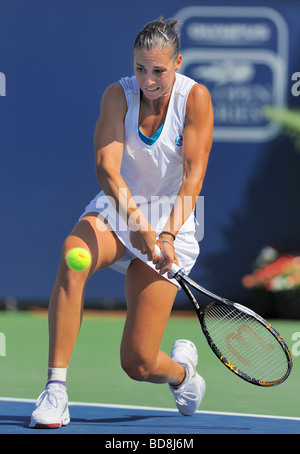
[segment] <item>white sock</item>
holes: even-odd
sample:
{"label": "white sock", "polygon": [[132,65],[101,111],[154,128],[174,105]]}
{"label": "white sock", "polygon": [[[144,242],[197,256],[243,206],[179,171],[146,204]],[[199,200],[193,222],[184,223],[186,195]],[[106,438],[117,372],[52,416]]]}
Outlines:
{"label": "white sock", "polygon": [[54,382],[64,384],[62,385],[66,386],[66,382],[67,370],[69,368],[56,368],[48,367],[48,379],[47,384],[50,382]]}

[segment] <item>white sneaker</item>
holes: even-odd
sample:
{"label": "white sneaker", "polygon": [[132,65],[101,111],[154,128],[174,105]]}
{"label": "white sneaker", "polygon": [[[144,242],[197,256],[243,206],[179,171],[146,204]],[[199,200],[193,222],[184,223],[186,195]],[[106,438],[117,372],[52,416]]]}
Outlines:
{"label": "white sneaker", "polygon": [[29,427],[34,428],[47,428],[52,429],[61,427],[63,425],[67,425],[70,421],[70,417],[68,407],[68,398],[65,386],[55,383],[51,383],[46,386],[45,390],[41,393],[36,402],[36,409],[33,411]]}
{"label": "white sneaker", "polygon": [[169,386],[174,396],[176,405],[181,414],[188,416],[193,415],[199,407],[204,396],[206,388],[204,379],[197,373],[196,368],[198,361],[198,354],[195,346],[190,340],[177,340],[173,345],[171,352],[171,356],[173,360],[183,365],[186,370],[186,376],[182,384],[177,387],[170,385]]}

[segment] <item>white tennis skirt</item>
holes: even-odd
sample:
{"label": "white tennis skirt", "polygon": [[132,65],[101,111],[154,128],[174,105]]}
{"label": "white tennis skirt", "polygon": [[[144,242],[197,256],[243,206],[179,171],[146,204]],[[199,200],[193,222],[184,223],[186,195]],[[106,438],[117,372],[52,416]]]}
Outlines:
{"label": "white tennis skirt", "polygon": [[[126,248],[124,255],[121,259],[110,266],[110,268],[125,275],[130,262],[136,258],[138,258],[156,271],[155,266],[152,262],[147,260],[147,255],[142,253],[131,245],[129,236],[130,232],[127,224],[117,212],[103,192],[102,190],[86,207],[84,212],[80,217],[80,219],[89,213],[94,212],[99,213],[107,222],[106,227],[113,231]],[[200,252],[199,244],[195,237],[195,222],[194,213],[192,213],[180,230],[176,236],[174,244],[179,267],[184,269],[185,274],[189,274],[197,259]],[[149,206],[139,207],[146,217],[151,225],[158,235],[162,230],[169,216],[170,209],[166,209],[164,215],[161,215],[162,210],[161,206],[157,211],[160,215],[157,219],[153,216],[149,219]],[[167,273],[163,276],[178,287],[180,287],[176,280],[168,278]],[[102,223],[99,223],[99,227],[101,230]],[[153,205],[151,212],[154,213]]]}

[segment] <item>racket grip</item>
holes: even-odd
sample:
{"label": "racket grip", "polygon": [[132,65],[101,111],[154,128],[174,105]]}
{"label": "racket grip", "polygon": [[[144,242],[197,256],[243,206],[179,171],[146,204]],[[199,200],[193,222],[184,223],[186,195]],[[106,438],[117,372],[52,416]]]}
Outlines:
{"label": "racket grip", "polygon": [[[174,263],[173,262],[170,272],[172,274],[176,274],[179,270],[179,266]],[[156,244],[155,247],[155,254],[158,255],[162,255],[162,253],[160,249]]]}

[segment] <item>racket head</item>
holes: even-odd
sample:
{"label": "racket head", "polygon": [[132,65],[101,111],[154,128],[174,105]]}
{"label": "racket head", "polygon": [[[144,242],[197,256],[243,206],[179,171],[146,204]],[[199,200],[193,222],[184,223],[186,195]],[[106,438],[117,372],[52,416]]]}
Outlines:
{"label": "racket head", "polygon": [[282,337],[270,324],[260,316],[246,307],[228,300],[221,301],[213,301],[198,313],[203,332],[211,349],[224,365],[231,371],[248,382],[260,386],[269,387],[279,385],[287,379],[291,371],[293,363],[291,354]]}

